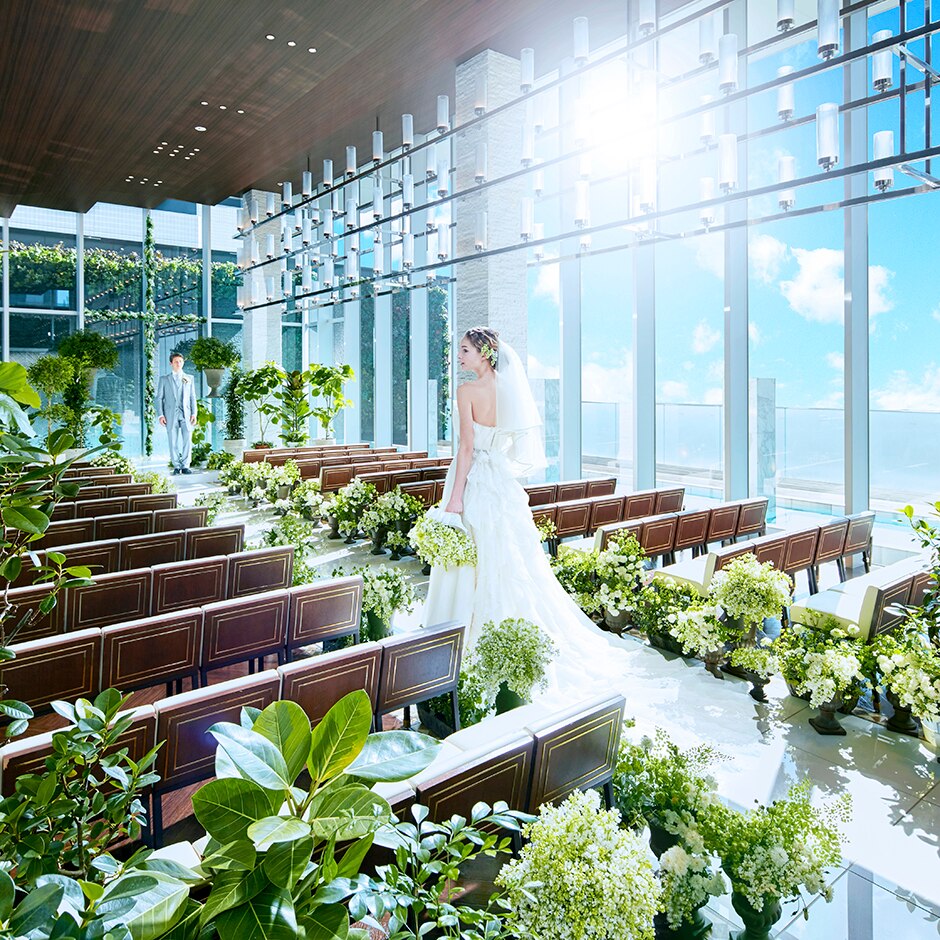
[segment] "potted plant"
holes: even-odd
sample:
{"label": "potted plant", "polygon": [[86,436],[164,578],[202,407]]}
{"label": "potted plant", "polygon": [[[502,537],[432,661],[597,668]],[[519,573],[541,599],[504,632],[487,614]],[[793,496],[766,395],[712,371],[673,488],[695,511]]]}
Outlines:
{"label": "potted plant", "polygon": [[642,583],[645,555],[634,535],[626,535],[610,541],[605,549],[597,553],[595,565],[596,581],[598,588],[598,601],[603,612],[606,626],[613,631],[619,633],[625,628],[628,616],[633,607],[637,590]]}
{"label": "potted plant", "polygon": [[211,336],[201,336],[193,342],[189,356],[194,366],[204,372],[209,389],[208,398],[218,397],[218,389],[221,384],[223,372],[227,368],[236,366],[241,361],[241,355],[234,343],[229,340],[224,340]]}
{"label": "potted plant", "polygon": [[312,364],[308,370],[313,396],[321,399],[322,403],[313,408],[312,412],[321,425],[323,436],[318,442],[326,442],[334,439],[333,422],[342,409],[353,403],[343,395],[343,386],[345,382],[354,378],[355,374],[352,368],[347,364],[336,366]]}
{"label": "potted plant", "polygon": [[245,449],[245,417],[242,393],[239,388],[244,374],[240,368],[233,366],[223,393],[225,412],[223,449],[237,459],[240,460]]}
{"label": "potted plant", "polygon": [[362,530],[373,539],[372,554],[383,554],[385,544],[392,549],[392,560],[399,560],[403,549],[407,549],[408,543],[407,533],[411,530],[416,518],[424,512],[423,504],[415,498],[397,488],[380,495],[362,516]]}
{"label": "potted plant", "polygon": [[275,422],[278,409],[273,397],[273,392],[281,382],[282,370],[275,362],[269,362],[257,368],[247,371],[236,385],[237,393],[247,401],[254,403],[258,415],[260,439],[252,444],[253,447],[273,447],[268,435],[271,424]]}
{"label": "potted plant", "polygon": [[[52,432],[67,421],[69,417],[68,409],[61,403],[61,396],[75,379],[75,361],[59,355],[51,354],[39,358],[27,370],[29,382],[45,396],[45,404],[39,411],[38,416],[46,421],[46,441],[47,445]],[[56,396],[60,396],[60,401],[55,401]]]}
{"label": "potted plant", "polygon": [[615,809],[601,810],[599,793],[574,791],[560,806],[543,805],[537,819],[524,827],[525,844],[518,858],[503,866],[495,883],[507,893],[506,902],[513,919],[514,936],[578,940],[589,937],[615,937],[619,940],[646,940],[653,935],[653,918],[658,908],[659,892],[652,865],[641,837],[631,830],[620,827],[620,813]]}
{"label": "potted plant", "polygon": [[718,679],[723,679],[720,667],[724,657],[724,647],[729,638],[734,634],[716,612],[714,607],[707,607],[700,602],[667,614],[666,624],[669,634],[677,641],[684,655],[693,655],[702,658],[709,672]]}
{"label": "potted plant", "polygon": [[392,616],[399,611],[412,612],[415,601],[415,594],[411,585],[400,570],[382,565],[356,567],[351,572],[339,567],[332,572],[333,577],[357,575],[363,578],[362,615],[360,629],[360,638],[371,642],[390,635]]}
{"label": "potted plant", "polygon": [[81,372],[81,376],[86,385],[86,390],[90,395],[95,377],[99,369],[113,369],[117,366],[119,358],[118,347],[112,339],[91,329],[82,329],[67,335],[57,345],[56,352],[61,356],[75,360]]}
{"label": "potted plant", "polygon": [[683,647],[670,633],[671,625],[676,622],[676,615],[681,611],[703,608],[702,597],[688,584],[664,577],[656,577],[653,581],[641,588],[635,599],[632,614],[632,628],[646,635],[650,645],[680,655],[684,653]]}
{"label": "potted plant", "polygon": [[289,511],[312,523],[315,527],[319,525],[323,510],[324,497],[322,495],[319,480],[302,480],[292,489],[289,500]]}
{"label": "potted plant", "polygon": [[305,370],[282,371],[280,384],[273,390],[273,396],[278,403],[277,422],[280,428],[279,437],[285,446],[302,446],[309,441],[309,419],[314,413],[310,400],[311,371],[316,367],[312,366]]}
{"label": "potted plant", "polygon": [[792,581],[788,575],[774,568],[770,562],[762,563],[751,553],[732,560],[730,564],[715,574],[709,586],[708,596],[712,603],[722,608],[731,626],[739,634],[737,644],[755,647],[758,634],[766,618],[778,618],[785,607],[792,603]]}
{"label": "potted plant", "polygon": [[356,479],[340,489],[330,500],[328,512],[338,532],[346,537],[347,545],[355,541],[365,512],[377,499],[377,490],[373,484]]}

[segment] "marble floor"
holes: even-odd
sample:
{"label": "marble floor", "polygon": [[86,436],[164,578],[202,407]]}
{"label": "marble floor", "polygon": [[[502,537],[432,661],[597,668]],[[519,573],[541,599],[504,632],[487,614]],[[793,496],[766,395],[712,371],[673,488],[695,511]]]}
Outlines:
{"label": "marble floor", "polygon": [[[727,758],[714,769],[721,797],[742,808],[783,796],[791,784],[809,778],[815,801],[848,791],[854,799],[842,866],[832,872],[833,901],[813,901],[807,921],[794,905],[785,906],[776,937],[831,940],[917,940],[940,937],[940,770],[935,745],[886,730],[881,724],[854,715],[841,719],[848,732],[846,737],[820,737],[807,722],[813,711],[804,701],[789,696],[782,680],[775,679],[768,688],[768,704],[755,703],[748,695],[748,684],[731,677],[718,681],[697,662],[665,654],[634,638],[605,635],[612,646],[623,648],[629,659],[621,687],[638,734],[662,727],[681,747],[708,742]],[[327,577],[336,564],[382,563],[362,547],[327,541],[321,529],[316,564]],[[727,896],[718,900],[711,910],[715,939],[722,940],[741,926]],[[213,482],[215,474],[176,478],[181,504],[190,503]],[[247,522],[250,540],[272,516],[245,510],[224,517]],[[395,563],[411,575],[420,598],[427,587],[413,559]],[[421,622],[421,602],[412,613],[396,618],[395,630],[415,629]],[[585,696],[593,693],[590,675],[584,675]]]}

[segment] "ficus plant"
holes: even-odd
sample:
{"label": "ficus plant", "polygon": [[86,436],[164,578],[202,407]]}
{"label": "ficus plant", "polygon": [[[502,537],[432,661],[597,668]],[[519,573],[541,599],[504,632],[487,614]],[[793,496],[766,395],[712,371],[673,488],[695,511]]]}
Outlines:
{"label": "ficus plant", "polygon": [[275,362],[269,362],[257,368],[247,371],[238,383],[237,392],[246,400],[254,404],[259,418],[260,443],[269,446],[268,431],[278,412],[279,408],[273,397],[273,393],[281,381],[282,370]]}
{"label": "ficus plant", "polygon": [[332,436],[332,423],[342,409],[351,405],[352,401],[344,396],[343,389],[345,382],[355,377],[354,369],[347,364],[335,366],[314,364],[308,369],[315,396],[321,398],[321,403],[312,409],[312,413],[316,416],[326,437]]}

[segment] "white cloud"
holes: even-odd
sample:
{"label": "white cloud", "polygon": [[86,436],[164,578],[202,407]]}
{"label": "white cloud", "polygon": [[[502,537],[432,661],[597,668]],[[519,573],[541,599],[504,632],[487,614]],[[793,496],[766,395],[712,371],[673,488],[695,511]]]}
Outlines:
{"label": "white cloud", "polygon": [[692,340],[694,353],[701,355],[708,352],[721,340],[722,336],[721,332],[710,327],[707,321],[702,318],[694,329]]}
{"label": "white cloud", "polygon": [[705,391],[703,398],[703,403],[709,405],[723,405],[723,390],[720,388],[710,388]]}
{"label": "white cloud", "polygon": [[762,336],[756,323],[750,322],[748,326],[748,333],[751,344],[755,346],[760,344],[762,340]]}
{"label": "white cloud", "polygon": [[689,401],[689,391],[687,383],[669,380],[661,383],[660,390],[660,401],[676,401],[685,402]]}
{"label": "white cloud", "polygon": [[872,403],[877,409],[908,411],[924,411],[935,412],[940,411],[940,365],[931,362],[920,377],[911,377],[907,370],[899,370],[894,372],[883,387],[872,390]]}
{"label": "white cloud", "polygon": [[549,299],[556,304],[560,304],[560,264],[544,264],[539,267],[533,291],[534,295]]}
{"label": "white cloud", "polygon": [[[839,324],[843,323],[844,307],[844,257],[842,251],[827,248],[813,249],[792,248],[791,252],[798,265],[798,271],[793,280],[780,282],[780,292],[797,314],[812,322]],[[893,272],[882,266],[869,266],[869,313],[872,318],[893,308],[893,302],[886,293]]]}
{"label": "white cloud", "polygon": [[724,364],[723,360],[715,360],[709,364],[706,374],[708,378],[719,383],[723,383],[724,379]]}
{"label": "white cloud", "polygon": [[831,352],[826,354],[825,358],[828,365],[833,369],[840,372],[844,371],[844,353]]}
{"label": "white cloud", "polygon": [[696,263],[703,269],[709,272],[719,279],[724,280],[724,243],[723,236],[719,233],[709,233],[695,239],[696,251]]}
{"label": "white cloud", "polygon": [[780,268],[788,253],[788,248],[785,243],[767,234],[760,234],[750,238],[748,246],[748,254],[751,270],[759,280],[766,284],[773,283],[779,274]]}
{"label": "white cloud", "polygon": [[529,354],[527,358],[527,375],[530,380],[543,379],[553,379],[559,377],[559,370],[557,366],[548,366],[544,364],[532,354]]}
{"label": "white cloud", "polygon": [[608,402],[632,402],[633,392],[633,376],[632,361],[626,358],[622,363],[613,367],[606,367],[593,363],[585,365],[582,370],[582,400]]}
{"label": "white cloud", "polygon": [[940,305],[932,312],[932,318],[940,323]]}

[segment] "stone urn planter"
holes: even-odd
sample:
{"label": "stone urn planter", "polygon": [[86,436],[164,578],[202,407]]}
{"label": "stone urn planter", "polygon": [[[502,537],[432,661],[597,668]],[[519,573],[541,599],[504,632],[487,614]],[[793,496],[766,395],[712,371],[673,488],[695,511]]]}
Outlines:
{"label": "stone urn planter", "polygon": [[887,728],[898,733],[906,734],[915,737],[919,737],[920,725],[914,718],[910,707],[903,705],[894,693],[888,690],[885,697],[893,709],[893,713],[886,723]]}
{"label": "stone urn planter", "polygon": [[203,371],[209,389],[208,398],[215,398],[219,397],[218,390],[222,383],[222,377],[225,370],[218,368],[205,368]]}
{"label": "stone urn planter", "polygon": [[821,704],[818,708],[818,715],[808,718],[809,722],[820,735],[832,735],[845,736],[847,732],[837,719],[836,714],[842,704],[840,695],[836,695],[833,699]]}
{"label": "stone urn planter", "polygon": [[222,441],[223,450],[231,455],[240,461],[247,445],[246,439],[227,439]]}
{"label": "stone urn planter", "polygon": [[782,907],[780,902],[777,898],[765,897],[762,910],[758,911],[751,904],[745,895],[733,889],[731,899],[733,908],[744,923],[745,927],[743,931],[739,931],[731,933],[731,940],[770,940],[772,928],[782,915]]}

